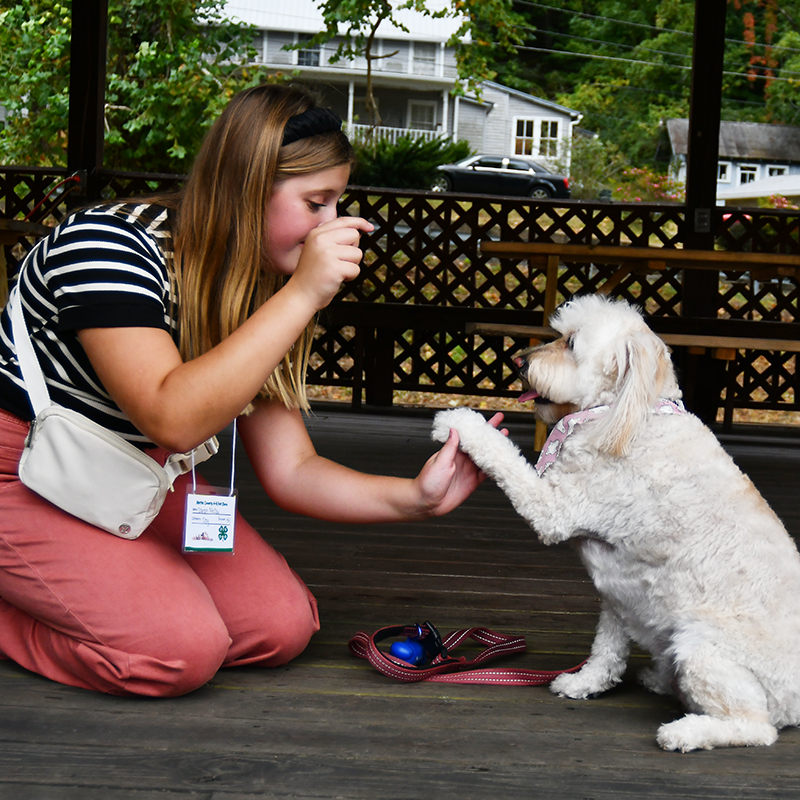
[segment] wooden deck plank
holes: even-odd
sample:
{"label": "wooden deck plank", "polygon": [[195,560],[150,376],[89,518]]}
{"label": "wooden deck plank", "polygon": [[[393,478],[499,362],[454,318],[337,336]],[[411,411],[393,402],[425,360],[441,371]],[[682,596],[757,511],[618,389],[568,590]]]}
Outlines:
{"label": "wooden deck plank", "polygon": [[[496,487],[486,483],[464,506],[445,518],[414,525],[350,527],[291,517],[264,498],[243,458],[237,465],[242,510],[309,583],[320,602],[323,627],[305,653],[285,668],[223,670],[209,685],[187,697],[170,700],[122,699],[64,687],[30,674],[10,662],[0,662],[0,799],[235,800],[275,797],[334,798],[505,798],[531,796],[544,800],[643,798],[800,798],[800,729],[785,730],[774,747],[715,751],[685,755],[665,753],[654,743],[657,726],[682,714],[675,700],[651,695],[636,684],[633,668],[647,660],[637,653],[622,685],[599,698],[584,703],[556,698],[543,687],[523,688],[396,683],[349,654],[346,642],[357,630],[430,619],[444,631],[476,623],[528,637],[529,652],[509,663],[544,669],[572,666],[584,658],[592,642],[598,599],[575,553],[568,546],[542,547]],[[320,411],[310,426],[320,452],[357,468],[413,475],[433,450],[426,415],[378,416]],[[800,514],[796,493],[800,472],[800,450],[792,440],[761,443],[733,438],[728,446],[796,536],[800,535]],[[529,451],[534,427],[522,417],[510,423],[512,437]],[[223,452],[203,469],[214,481],[227,472],[229,445],[223,438]]]}
{"label": "wooden deck plank", "polygon": [[[562,701],[541,689],[503,689],[496,687],[446,687],[430,684],[411,686],[388,683],[372,672],[342,673],[354,686],[319,678],[308,656],[266,682],[260,669],[229,671],[192,697],[166,701],[127,701],[116,698],[90,697],[71,690],[43,691],[41,696],[53,706],[46,721],[37,716],[38,704],[20,705],[5,717],[18,732],[17,742],[6,743],[0,754],[0,772],[6,780],[23,780],[22,769],[33,767],[33,783],[50,784],[57,778],[124,789],[127,782],[140,781],[138,787],[174,791],[198,790],[205,781],[216,784],[214,797],[263,789],[275,770],[302,768],[289,785],[275,787],[267,796],[329,796],[309,778],[305,770],[350,763],[352,770],[339,787],[327,787],[333,793],[355,777],[366,781],[340,796],[363,797],[370,790],[385,798],[375,780],[379,774],[398,776],[412,765],[419,778],[445,780],[451,792],[457,787],[460,772],[492,773],[490,797],[511,796],[495,792],[495,787],[522,788],[511,780],[514,772],[546,790],[548,774],[567,782],[576,766],[621,791],[625,785],[641,786],[649,772],[654,791],[696,778],[701,785],[685,796],[718,797],[705,791],[707,781],[713,777],[716,789],[758,785],[752,772],[763,767],[765,758],[792,758],[800,739],[797,731],[788,731],[774,748],[678,756],[657,751],[651,739],[656,724],[678,713],[677,707],[660,697],[655,705],[646,694],[629,684],[587,704]],[[798,788],[797,773],[777,771],[770,778],[770,797],[782,784]],[[757,793],[737,793],[730,797],[757,797]],[[336,736],[332,738],[330,718],[335,717]],[[618,773],[634,771],[627,781]],[[3,674],[0,685],[10,688]],[[411,776],[411,793],[418,784]]]}

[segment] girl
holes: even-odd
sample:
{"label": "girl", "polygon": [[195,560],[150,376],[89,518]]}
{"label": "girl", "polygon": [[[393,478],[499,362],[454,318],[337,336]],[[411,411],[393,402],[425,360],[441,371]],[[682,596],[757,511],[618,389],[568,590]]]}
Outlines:
{"label": "girl", "polygon": [[[421,519],[451,511],[473,491],[483,476],[459,450],[455,434],[413,480],[360,474],[317,456],[300,413],[308,408],[303,379],[316,313],[329,303],[342,283],[359,275],[359,236],[373,227],[363,219],[337,216],[337,203],[347,186],[353,154],[338,117],[295,88],[264,86],[237,95],[212,127],[182,192],[137,204],[121,204],[76,212],[38,245],[19,282],[22,307],[53,401],[78,411],[138,445],[162,463],[169,453],[189,451],[239,417],[240,436],[264,490],[283,508],[335,521],[366,522]],[[123,695],[176,696],[202,686],[220,667],[246,664],[281,665],[300,653],[319,626],[314,598],[284,560],[237,514],[234,556],[182,553],[186,476],[179,478],[156,519],[135,542],[112,536],[58,509],[22,485],[16,471],[32,413],[20,378],[6,310],[0,335],[0,654],[33,671],[66,684]]]}

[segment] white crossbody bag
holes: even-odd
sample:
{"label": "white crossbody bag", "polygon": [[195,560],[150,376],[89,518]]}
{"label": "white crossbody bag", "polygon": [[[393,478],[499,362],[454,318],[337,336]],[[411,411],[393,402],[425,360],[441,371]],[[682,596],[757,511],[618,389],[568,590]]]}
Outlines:
{"label": "white crossbody bag", "polygon": [[23,484],[61,509],[99,528],[126,539],[135,539],[143,532],[158,513],[175,478],[218,452],[218,441],[213,437],[191,452],[170,455],[164,467],[129,442],[79,413],[52,402],[25,323],[18,283],[12,291],[9,300],[13,336],[23,380],[29,396],[34,416],[19,464],[19,475]]}

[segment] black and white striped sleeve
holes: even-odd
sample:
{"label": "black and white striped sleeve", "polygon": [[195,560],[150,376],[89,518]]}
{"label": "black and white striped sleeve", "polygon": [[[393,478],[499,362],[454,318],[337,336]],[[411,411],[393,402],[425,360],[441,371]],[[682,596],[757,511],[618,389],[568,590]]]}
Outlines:
{"label": "black and white striped sleeve", "polygon": [[46,276],[42,276],[56,305],[57,329],[62,331],[93,327],[154,327],[169,329],[169,289],[166,266],[162,252],[155,241],[142,226],[107,212],[88,211],[77,214],[61,226],[58,235],[49,243]]}

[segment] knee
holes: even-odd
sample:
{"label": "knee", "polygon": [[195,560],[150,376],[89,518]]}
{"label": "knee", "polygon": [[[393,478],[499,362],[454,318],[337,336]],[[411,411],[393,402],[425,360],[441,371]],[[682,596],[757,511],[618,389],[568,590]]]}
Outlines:
{"label": "knee", "polygon": [[270,666],[282,666],[301,654],[307,647],[313,634],[319,629],[319,625],[310,623],[307,617],[300,619],[282,621],[281,625],[274,627],[266,641],[268,656],[264,663]]}
{"label": "knee", "polygon": [[179,632],[171,631],[168,635],[168,640],[151,655],[130,655],[130,675],[125,684],[125,693],[158,697],[175,697],[189,693],[203,686],[211,680],[227,658],[231,643],[231,639],[221,619],[211,619],[202,623],[182,626]]}
{"label": "knee", "polygon": [[302,602],[285,606],[276,614],[274,608],[268,613],[254,619],[250,622],[249,631],[241,632],[234,640],[226,666],[236,666],[248,664],[257,664],[269,667],[276,667],[284,665],[302,653],[308,645],[311,638],[319,629],[316,601],[309,595],[309,601],[304,597]]}

